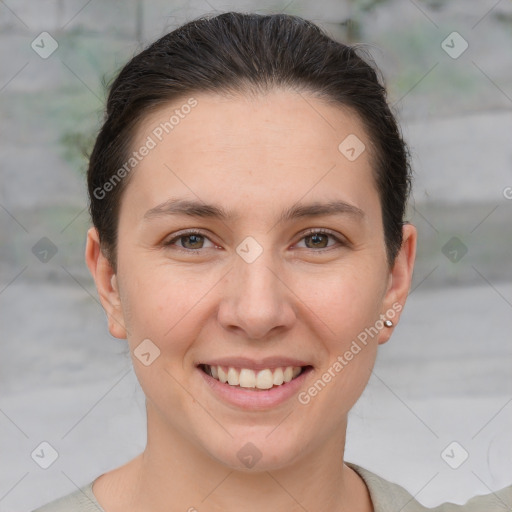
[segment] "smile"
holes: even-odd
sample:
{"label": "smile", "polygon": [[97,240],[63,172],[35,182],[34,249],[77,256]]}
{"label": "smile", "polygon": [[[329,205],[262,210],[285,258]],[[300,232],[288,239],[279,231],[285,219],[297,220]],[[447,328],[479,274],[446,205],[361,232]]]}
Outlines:
{"label": "smile", "polygon": [[305,382],[313,373],[313,366],[309,365],[302,366],[281,364],[277,362],[270,362],[258,364],[252,364],[254,368],[246,368],[251,364],[240,360],[238,364],[233,361],[231,365],[213,363],[209,364],[201,363],[196,366],[196,370],[209,391],[220,401],[238,409],[257,411],[266,411],[289,402],[305,386]]}
{"label": "smile", "polygon": [[247,368],[224,367],[219,365],[211,365],[204,364],[199,366],[206,374],[223,383],[231,386],[252,389],[267,390],[288,383],[300,375],[307,367],[295,366],[291,366],[272,368],[267,368],[257,371]]}

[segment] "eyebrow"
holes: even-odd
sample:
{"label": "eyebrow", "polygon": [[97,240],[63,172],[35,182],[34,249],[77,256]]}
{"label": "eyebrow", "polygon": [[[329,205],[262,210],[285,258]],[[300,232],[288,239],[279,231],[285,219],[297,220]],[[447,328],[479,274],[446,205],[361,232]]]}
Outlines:
{"label": "eyebrow", "polygon": [[[148,210],[144,215],[144,220],[149,220],[163,216],[176,215],[205,218],[215,218],[224,221],[235,220],[240,216],[231,211],[225,210],[221,205],[209,204],[200,201],[172,198]],[[339,200],[328,202],[297,203],[282,212],[277,221],[277,224],[299,218],[335,215],[348,215],[358,219],[363,219],[365,215],[364,211],[354,205]]]}

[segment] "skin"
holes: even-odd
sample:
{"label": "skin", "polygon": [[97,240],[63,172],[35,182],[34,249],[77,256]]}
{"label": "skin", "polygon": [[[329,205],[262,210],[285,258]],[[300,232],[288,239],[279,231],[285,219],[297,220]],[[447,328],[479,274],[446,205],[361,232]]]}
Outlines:
{"label": "skin", "polygon": [[[148,434],[146,451],[123,466],[98,477],[92,490],[106,512],[187,510],[214,511],[256,510],[291,511],[308,510],[373,511],[366,484],[343,461],[347,414],[366,387],[379,346],[388,340],[394,328],[385,327],[305,406],[294,397],[273,408],[257,411],[244,411],[217,398],[203,380],[195,364],[220,356],[296,356],[314,366],[301,390],[306,390],[348,349],[355,338],[395,305],[404,305],[410,287],[416,247],[416,229],[410,224],[403,225],[404,243],[391,269],[387,262],[379,198],[372,175],[370,142],[357,115],[302,93],[277,89],[265,95],[227,97],[211,94],[195,94],[198,105],[137,165],[124,192],[119,217],[117,274],[102,253],[95,228],[89,229],[85,256],[107,316],[111,335],[128,340],[135,371],[146,397]],[[216,203],[238,215],[231,220],[164,215],[145,220],[145,212],[173,197]],[[281,211],[297,203],[322,202],[339,199],[364,211],[363,218],[348,214],[299,218],[277,224]],[[155,128],[186,100],[166,106],[146,117],[137,133],[134,149],[140,147]],[[355,134],[368,148],[354,161],[349,161],[337,147],[350,134]],[[247,263],[235,250],[248,235],[254,238],[264,250],[253,263]],[[147,367],[132,354],[143,339],[151,339],[161,354]],[[245,468],[236,454],[249,440],[261,451],[261,458],[252,469]],[[322,236],[316,246],[303,233],[307,228],[331,229],[346,245]],[[205,239],[179,238],[166,247],[179,231],[188,228],[202,229]],[[397,312],[392,321],[396,327],[401,313]]]}

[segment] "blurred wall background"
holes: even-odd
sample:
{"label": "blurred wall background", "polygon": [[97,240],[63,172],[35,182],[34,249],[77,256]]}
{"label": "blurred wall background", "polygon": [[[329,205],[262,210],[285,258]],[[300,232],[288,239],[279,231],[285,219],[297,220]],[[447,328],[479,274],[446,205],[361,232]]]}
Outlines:
{"label": "blurred wall background", "polygon": [[[512,325],[512,227],[512,1],[502,0],[259,1],[222,1],[8,0],[0,2],[0,261],[0,435],[0,511],[27,510],[68,492],[141,452],[145,442],[144,398],[135,379],[124,342],[111,337],[83,258],[88,217],[84,177],[87,151],[104,114],[105,86],[128,59],[159,36],[198,16],[232,10],[297,14],[317,22],[338,40],[366,45],[383,72],[393,106],[412,151],[416,179],[408,217],[419,228],[419,246],[414,281],[405,314],[390,343],[382,347],[371,383],[351,414],[346,457],[404,486],[429,507],[446,500],[462,503],[470,496],[490,492],[512,482],[512,350],[510,332]],[[41,453],[41,441],[50,443],[58,457],[47,469],[34,453]]]}

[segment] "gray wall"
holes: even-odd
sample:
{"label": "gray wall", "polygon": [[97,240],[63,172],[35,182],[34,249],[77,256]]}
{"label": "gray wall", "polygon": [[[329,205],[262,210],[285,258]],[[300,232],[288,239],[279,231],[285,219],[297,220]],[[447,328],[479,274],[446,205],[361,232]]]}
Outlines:
{"label": "gray wall", "polygon": [[[512,287],[510,265],[512,258],[512,3],[508,1],[337,1],[333,0],[277,2],[59,0],[49,1],[7,0],[0,4],[0,260],[0,311],[2,356],[0,360],[0,510],[25,510],[66,493],[139,453],[145,445],[144,403],[123,342],[111,338],[83,259],[85,232],[89,223],[84,182],[85,159],[79,149],[88,146],[102,118],[105,85],[129,57],[160,35],[201,14],[231,10],[282,11],[311,18],[341,40],[366,43],[384,73],[390,96],[412,151],[416,177],[409,218],[419,229],[419,248],[413,286],[406,313],[391,342],[381,349],[374,377],[352,414],[346,457],[403,485],[428,506],[447,500],[462,502],[474,493],[486,493],[512,482],[512,451],[509,434],[512,426],[511,330]],[[45,440],[56,449],[60,457],[47,469],[40,468],[30,455]],[[456,471],[447,465],[441,453],[454,440],[471,455]]]}

